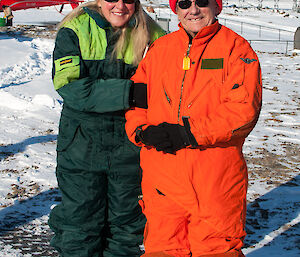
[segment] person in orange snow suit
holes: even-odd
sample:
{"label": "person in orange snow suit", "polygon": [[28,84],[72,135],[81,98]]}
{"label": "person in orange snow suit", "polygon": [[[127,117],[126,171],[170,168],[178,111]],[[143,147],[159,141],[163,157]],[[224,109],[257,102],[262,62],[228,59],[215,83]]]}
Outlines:
{"label": "person in orange snow suit", "polygon": [[170,7],[178,16],[180,22],[178,30],[155,41],[132,78],[134,82],[147,84],[147,93],[148,109],[133,108],[126,112],[126,131],[130,140],[142,148],[140,156],[143,173],[142,183],[143,201],[143,211],[147,219],[144,235],[145,257],[171,256],[182,257],[188,256],[199,257],[239,257],[244,256],[241,249],[245,235],[246,196],[247,188],[247,169],[242,150],[244,140],[254,127],[258,119],[262,101],[262,93],[261,72],[258,58],[246,40],[218,22],[216,18],[222,9],[222,0],[170,0]]}

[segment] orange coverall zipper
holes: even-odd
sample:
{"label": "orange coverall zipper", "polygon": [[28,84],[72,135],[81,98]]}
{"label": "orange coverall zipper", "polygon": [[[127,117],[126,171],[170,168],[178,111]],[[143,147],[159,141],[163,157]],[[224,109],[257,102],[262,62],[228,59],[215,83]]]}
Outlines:
{"label": "orange coverall zipper", "polygon": [[[178,124],[180,120],[180,112],[182,99],[183,91],[183,86],[187,70],[185,70],[183,78],[181,85],[181,90],[179,102],[178,113]],[[189,44],[188,47],[186,55],[186,57],[189,57],[190,49],[192,45],[193,44]]]}

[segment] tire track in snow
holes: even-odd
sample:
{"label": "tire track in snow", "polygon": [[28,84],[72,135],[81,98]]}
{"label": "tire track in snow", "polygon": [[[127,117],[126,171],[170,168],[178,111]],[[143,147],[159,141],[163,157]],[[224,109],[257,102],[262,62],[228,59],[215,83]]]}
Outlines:
{"label": "tire track in snow", "polygon": [[0,78],[1,76],[0,84],[0,88],[5,88],[14,85],[18,85],[26,83],[32,81],[36,77],[42,75],[46,70],[51,70],[52,62],[52,52],[54,45],[53,40],[48,40],[34,39],[31,41],[24,41],[23,44],[28,45],[31,52],[25,59],[22,63],[18,63],[14,65],[10,65],[0,69]]}

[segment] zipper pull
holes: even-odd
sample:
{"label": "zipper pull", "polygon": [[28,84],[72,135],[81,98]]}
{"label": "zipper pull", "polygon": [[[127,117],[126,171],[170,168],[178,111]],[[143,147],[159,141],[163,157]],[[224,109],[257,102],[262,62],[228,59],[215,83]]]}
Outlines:
{"label": "zipper pull", "polygon": [[186,55],[183,59],[183,70],[185,70],[185,71],[190,69],[191,65],[191,61],[189,57],[190,49],[192,45],[193,44],[189,44],[188,47]]}
{"label": "zipper pull", "polygon": [[183,70],[189,70],[190,69],[190,65],[191,61],[189,57],[190,56],[185,56],[183,59]]}

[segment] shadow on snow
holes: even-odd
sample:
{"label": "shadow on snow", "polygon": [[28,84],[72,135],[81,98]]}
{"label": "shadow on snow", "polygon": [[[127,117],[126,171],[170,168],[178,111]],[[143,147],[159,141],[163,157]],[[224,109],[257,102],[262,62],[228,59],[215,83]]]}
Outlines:
{"label": "shadow on snow", "polygon": [[[300,254],[300,225],[299,221],[300,209],[300,174],[289,181],[272,190],[266,194],[260,197],[253,202],[248,204],[247,209],[246,231],[248,235],[245,240],[245,247],[250,247],[259,244],[260,242],[263,244],[247,254],[247,257],[268,256],[263,254],[266,249],[262,246],[274,245],[278,246],[278,250],[290,250],[298,247]],[[280,245],[283,243],[284,241],[284,245]]]}
{"label": "shadow on snow", "polygon": [[[12,230],[29,222],[44,215],[49,215],[50,207],[56,202],[60,200],[58,189],[53,189],[39,194],[26,200],[16,201],[14,205],[4,208],[0,210],[0,235]],[[0,146],[0,160],[6,158],[15,154],[19,152],[24,152],[28,145],[43,143],[54,141],[57,139],[57,135],[47,135],[45,136],[39,136],[28,138],[23,141],[19,143],[5,146]]]}
{"label": "shadow on snow", "polygon": [[5,40],[14,38],[15,39],[19,42],[32,41],[33,39],[34,38],[27,37],[23,35],[22,36],[22,32],[15,32],[11,33],[11,32],[4,31],[2,32],[1,30],[0,35],[0,40]]}
{"label": "shadow on snow", "polygon": [[60,200],[60,196],[57,188],[52,190],[48,190],[26,200],[18,201],[13,205],[0,210],[0,235],[2,235],[32,221],[35,219],[49,214],[52,205],[57,204]]}
{"label": "shadow on snow", "polygon": [[41,143],[44,143],[54,141],[57,139],[57,135],[46,135],[44,136],[39,136],[28,138],[19,143],[7,145],[5,146],[0,146],[0,160],[1,160],[20,152],[24,152],[29,144],[30,145]]}
{"label": "shadow on snow", "polygon": [[32,81],[31,80],[27,81],[18,83],[16,83],[2,84],[2,86],[0,86],[0,90],[1,89],[13,86],[18,86],[26,84]]}

